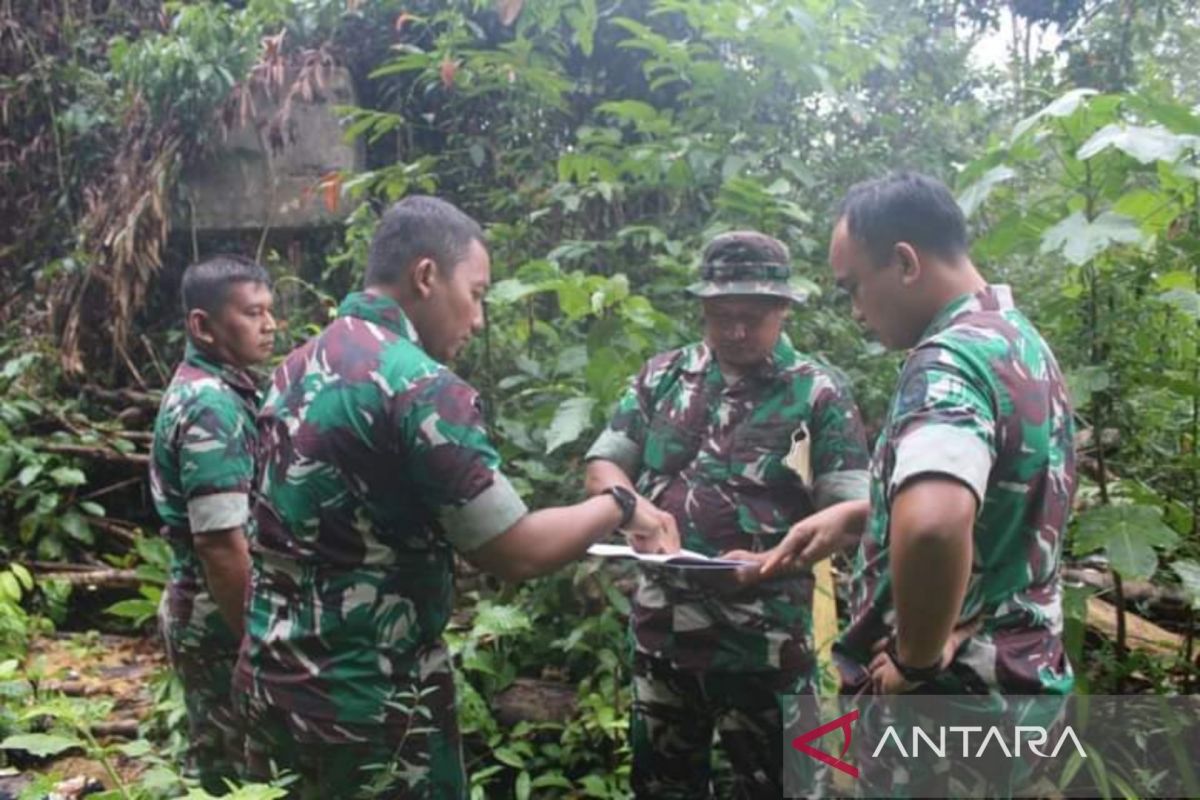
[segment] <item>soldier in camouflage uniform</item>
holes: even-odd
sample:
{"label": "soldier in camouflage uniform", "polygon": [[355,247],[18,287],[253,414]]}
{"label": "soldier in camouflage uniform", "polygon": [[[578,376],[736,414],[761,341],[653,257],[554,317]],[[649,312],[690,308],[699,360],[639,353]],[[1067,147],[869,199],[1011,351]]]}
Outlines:
{"label": "soldier in camouflage uniform", "polygon": [[243,602],[250,564],[244,533],[249,513],[249,492],[254,470],[255,416],[259,400],[254,380],[245,369],[270,357],[275,327],[267,272],[259,265],[235,256],[222,256],[188,267],[182,280],[182,294],[188,337],[185,355],[163,397],[155,425],[150,475],[153,498],[172,552],[169,580],[158,613],[170,663],[183,683],[188,720],[188,767],[211,793],[224,789],[223,778],[235,778],[242,751],[241,728],[230,699],[231,679],[242,629]]}
{"label": "soldier in camouflage uniform", "polygon": [[247,634],[234,682],[246,694],[248,771],[261,780],[287,769],[301,776],[295,793],[303,797],[466,798],[467,791],[456,716],[450,659],[441,635],[452,610],[455,550],[488,572],[513,580],[545,573],[581,556],[591,543],[623,526],[644,547],[678,550],[678,535],[670,518],[620,490],[568,507],[530,512],[500,469],[498,452],[489,440],[476,392],[446,367],[483,323],[482,301],[490,281],[490,261],[479,225],[444,200],[416,196],[398,203],[384,214],[372,242],[364,289],[345,298],[336,321],[291,354],[275,372],[258,422],[262,445]]}
{"label": "soldier in camouflage uniform", "polygon": [[[870,327],[887,347],[909,351],[872,460],[870,502],[852,584],[851,620],[835,649],[847,691],[901,692],[917,688],[938,693],[1065,694],[1073,687],[1073,673],[1063,651],[1060,557],[1075,485],[1072,412],[1063,378],[1048,345],[1014,304],[1008,286],[987,284],[969,259],[964,218],[945,186],[920,175],[902,173],[851,188],[834,232],[830,260],[837,282],[851,297],[855,317]],[[795,543],[785,541],[764,568],[788,559]]]}
{"label": "soldier in camouflage uniform", "polygon": [[[686,548],[712,555],[730,551],[750,559],[776,545],[794,524],[817,511],[866,496],[868,458],[860,419],[848,388],[833,371],[795,350],[781,330],[791,304],[802,302],[805,295],[790,283],[790,258],[783,243],[757,232],[734,232],[717,237],[704,249],[700,282],[689,289],[704,301],[704,341],[654,356],[633,380],[609,424],[587,453],[589,491],[622,482],[676,518]],[[634,792],[645,798],[709,797],[711,744],[715,727],[735,772],[735,797],[781,796],[781,694],[812,693],[815,661],[811,627],[813,576],[809,568],[759,584],[755,570],[717,576],[664,568],[645,568],[640,575],[631,618],[634,658],[632,738]]]}

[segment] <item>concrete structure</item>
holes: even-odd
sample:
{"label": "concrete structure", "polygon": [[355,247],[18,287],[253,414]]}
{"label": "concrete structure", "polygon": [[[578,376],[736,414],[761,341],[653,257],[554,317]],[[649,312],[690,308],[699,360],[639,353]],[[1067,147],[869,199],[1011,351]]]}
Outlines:
{"label": "concrete structure", "polygon": [[337,171],[362,170],[365,158],[361,140],[347,144],[333,106],[357,104],[348,70],[335,66],[327,83],[310,104],[295,95],[285,123],[285,148],[272,154],[263,127],[278,113],[278,105],[256,95],[257,119],[235,130],[204,159],[187,167],[179,180],[182,199],[173,210],[173,223],[177,234],[193,228],[198,231],[279,230],[306,228],[339,223],[354,206],[341,197],[334,212],[329,210],[319,186],[322,177]]}

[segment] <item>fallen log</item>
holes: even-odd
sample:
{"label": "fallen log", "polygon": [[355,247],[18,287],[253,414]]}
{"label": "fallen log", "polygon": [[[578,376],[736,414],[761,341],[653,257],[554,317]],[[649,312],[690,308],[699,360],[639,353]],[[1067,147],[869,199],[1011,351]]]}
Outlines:
{"label": "fallen log", "polygon": [[[1126,609],[1126,645],[1132,650],[1138,650],[1155,655],[1174,656],[1182,651],[1184,644],[1184,637],[1167,630]],[[1117,636],[1117,610],[1114,605],[1094,596],[1088,599],[1086,625],[1106,638],[1115,641]]]}
{"label": "fallen log", "polygon": [[139,734],[139,721],[135,719],[125,719],[94,723],[90,727],[92,734],[97,737],[136,739]]}
{"label": "fallen log", "polygon": [[122,453],[116,450],[104,447],[51,443],[39,444],[39,449],[48,453],[73,456],[113,462],[134,464],[145,467],[149,465],[149,455],[141,453]]}
{"label": "fallen log", "polygon": [[112,519],[93,516],[85,516],[86,522],[92,527],[130,547],[135,544],[138,533],[138,528],[131,523],[126,523]]}
{"label": "fallen log", "polygon": [[138,588],[143,581],[135,570],[123,569],[99,569],[101,570],[79,571],[38,572],[39,579],[61,581],[74,586],[86,586],[96,588]]}
{"label": "fallen log", "polygon": [[82,387],[84,393],[105,402],[140,406],[157,410],[161,399],[161,394],[125,388],[119,389],[109,389],[89,384]]}
{"label": "fallen log", "polygon": [[517,678],[512,684],[493,698],[492,706],[495,719],[502,725],[510,726],[522,721],[537,722],[566,723],[575,713],[577,705],[575,689],[560,682],[528,678]]}
{"label": "fallen log", "polygon": [[[1122,581],[1122,589],[1126,603],[1136,603],[1143,604],[1153,617],[1174,622],[1183,622],[1188,620],[1191,598],[1180,589],[1157,585],[1143,581]],[[1068,566],[1063,568],[1062,576],[1065,583],[1085,586],[1095,589],[1102,593],[1108,593],[1115,590],[1115,582],[1111,571],[1100,569]]]}

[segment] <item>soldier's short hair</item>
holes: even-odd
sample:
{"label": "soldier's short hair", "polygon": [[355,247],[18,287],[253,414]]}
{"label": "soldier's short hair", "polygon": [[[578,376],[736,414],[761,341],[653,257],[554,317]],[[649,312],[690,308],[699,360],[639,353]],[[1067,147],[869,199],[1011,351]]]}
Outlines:
{"label": "soldier's short hair", "polygon": [[365,278],[366,286],[395,284],[410,266],[422,258],[430,258],[443,269],[450,270],[462,259],[473,241],[484,242],[484,233],[478,222],[449,202],[430,196],[412,195],[394,204],[382,216],[371,243]]}
{"label": "soldier's short hair", "polygon": [[846,220],[849,236],[864,245],[876,265],[888,261],[896,243],[906,242],[918,248],[949,258],[955,258],[968,252],[968,238],[965,219],[956,199],[942,181],[916,172],[900,171],[881,178],[860,182],[851,187],[839,207],[837,218]]}
{"label": "soldier's short hair", "polygon": [[220,254],[187,267],[182,277],[180,293],[184,316],[193,310],[203,310],[211,314],[217,312],[227,300],[230,287],[236,283],[249,282],[270,285],[270,278],[265,268],[253,260],[237,254]]}

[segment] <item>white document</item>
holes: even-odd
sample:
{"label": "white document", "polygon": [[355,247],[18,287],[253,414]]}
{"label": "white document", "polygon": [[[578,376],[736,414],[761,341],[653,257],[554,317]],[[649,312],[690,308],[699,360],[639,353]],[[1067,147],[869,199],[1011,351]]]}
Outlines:
{"label": "white document", "polygon": [[587,553],[595,557],[622,559],[633,559],[640,562],[684,569],[732,569],[753,564],[752,562],[734,559],[713,558],[691,551],[682,549],[676,553],[668,554],[647,554],[635,552],[630,546],[598,543],[589,547]]}

